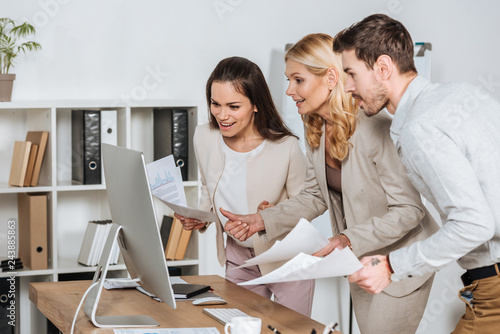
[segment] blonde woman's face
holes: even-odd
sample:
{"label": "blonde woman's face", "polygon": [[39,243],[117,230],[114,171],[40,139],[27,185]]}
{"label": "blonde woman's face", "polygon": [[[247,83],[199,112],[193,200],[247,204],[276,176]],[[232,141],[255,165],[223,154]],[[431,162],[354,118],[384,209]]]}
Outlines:
{"label": "blonde woman's face", "polygon": [[285,93],[294,100],[300,115],[314,114],[327,115],[328,111],[327,99],[330,93],[330,90],[328,86],[327,75],[322,76],[318,76],[312,73],[302,64],[293,60],[287,60],[285,74],[289,82],[288,88]]}

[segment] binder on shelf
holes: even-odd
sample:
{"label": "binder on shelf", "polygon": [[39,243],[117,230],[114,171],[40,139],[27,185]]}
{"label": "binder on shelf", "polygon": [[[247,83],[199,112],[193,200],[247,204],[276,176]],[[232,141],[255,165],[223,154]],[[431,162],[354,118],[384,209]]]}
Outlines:
{"label": "binder on shelf", "polygon": [[188,179],[188,150],[189,152],[188,143],[188,117],[187,110],[183,110],[173,109],[172,112],[172,152],[177,166],[181,168],[182,180],[187,181]]}
{"label": "binder on shelf", "polygon": [[100,110],[101,116],[101,143],[105,143],[113,145],[117,145],[117,110]]}
{"label": "binder on shelf", "polygon": [[1,277],[0,280],[0,333],[5,334],[13,334],[16,327],[8,323],[11,322],[10,313],[10,309],[7,308],[12,308],[11,301],[15,300],[15,296],[14,296],[16,289],[12,287],[18,287],[17,278],[12,281],[14,279],[7,277]]}
{"label": "binder on shelf", "polygon": [[174,260],[177,249],[182,231],[183,229],[181,222],[176,218],[174,218],[168,240],[167,245],[165,252],[165,256],[167,260]]}
{"label": "binder on shelf", "polygon": [[154,158],[155,161],[166,156],[173,154],[176,165],[180,167],[183,180],[188,181],[188,154],[189,150],[188,112],[186,109],[178,109],[156,108],[153,111]]}
{"label": "binder on shelf", "polygon": [[10,173],[9,180],[9,185],[23,187],[26,175],[29,159],[31,147],[31,142],[27,141],[15,141],[12,160]]}
{"label": "binder on shelf", "polygon": [[[113,145],[117,145],[117,110],[101,110],[101,144],[105,143]],[[105,184],[104,168],[101,168],[102,172],[101,176],[103,184]],[[103,161],[102,158],[101,156],[101,161]]]}
{"label": "binder on shelf", "polygon": [[166,215],[164,215],[160,229],[160,235],[162,240],[163,250],[165,251],[166,249],[169,237],[173,222],[174,218]]}
{"label": "binder on shelf", "polygon": [[31,181],[33,176],[34,169],[36,157],[38,150],[38,145],[32,143],[28,162],[25,178],[24,182],[24,186],[27,187],[31,185]]}
{"label": "binder on shelf", "polygon": [[101,123],[99,110],[72,110],[72,181],[77,184],[101,184]]}
{"label": "binder on shelf", "polygon": [[47,231],[47,195],[34,193],[18,193],[18,200],[19,256],[23,261],[26,266],[33,270],[48,269]]}
{"label": "binder on shelf", "polygon": [[26,141],[31,141],[33,145],[37,145],[38,147],[34,164],[33,171],[30,182],[30,186],[38,186],[39,177],[47,145],[49,132],[47,131],[27,131]]}

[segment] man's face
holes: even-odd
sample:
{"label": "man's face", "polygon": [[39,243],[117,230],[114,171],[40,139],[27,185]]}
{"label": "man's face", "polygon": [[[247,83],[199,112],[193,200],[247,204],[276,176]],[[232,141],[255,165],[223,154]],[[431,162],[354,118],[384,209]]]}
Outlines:
{"label": "man's face", "polygon": [[387,106],[389,99],[389,94],[387,89],[377,75],[375,70],[378,65],[374,64],[374,69],[369,69],[363,61],[357,58],[355,54],[355,50],[351,50],[342,52],[342,57],[343,67],[348,76],[345,86],[345,93],[351,93],[356,100],[358,104],[364,111],[367,116],[371,116],[375,115],[381,110]]}

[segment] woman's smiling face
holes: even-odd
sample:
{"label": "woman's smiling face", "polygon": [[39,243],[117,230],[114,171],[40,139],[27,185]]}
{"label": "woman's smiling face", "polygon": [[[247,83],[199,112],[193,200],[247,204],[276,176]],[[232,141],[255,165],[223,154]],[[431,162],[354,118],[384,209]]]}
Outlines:
{"label": "woman's smiling face", "polygon": [[288,89],[286,90],[286,94],[294,100],[298,109],[298,113],[302,115],[321,113],[319,112],[326,107],[326,102],[330,92],[330,90],[327,83],[326,76],[318,76],[310,72],[305,65],[290,59],[286,61],[286,67],[285,74],[289,81]]}
{"label": "woman's smiling face", "polygon": [[254,132],[254,113],[258,111],[255,106],[250,102],[249,98],[237,91],[232,82],[213,82],[211,89],[211,100],[210,111],[217,121],[222,135],[225,137],[244,137]]}

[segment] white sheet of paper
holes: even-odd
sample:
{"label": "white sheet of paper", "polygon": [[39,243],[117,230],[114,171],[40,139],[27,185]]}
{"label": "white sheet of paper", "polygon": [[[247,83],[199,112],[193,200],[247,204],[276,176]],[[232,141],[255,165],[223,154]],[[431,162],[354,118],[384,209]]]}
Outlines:
{"label": "white sheet of paper", "polygon": [[160,199],[161,201],[174,211],[179,214],[185,217],[190,218],[199,219],[200,221],[207,222],[212,222],[217,221],[217,216],[215,213],[211,212],[202,211],[197,209],[190,208],[186,206],[177,205]]}
{"label": "white sheet of paper", "polygon": [[182,177],[179,167],[176,166],[174,160],[173,155],[169,155],[169,156],[159,159],[146,165],[149,183],[152,195],[164,201],[183,206],[187,206]]}
{"label": "white sheet of paper", "polygon": [[175,212],[185,217],[190,218],[198,219],[205,222],[213,222],[217,220],[217,215],[213,213],[190,208],[187,205],[180,168],[175,165],[173,155],[169,155],[169,156],[159,159],[146,165],[149,183],[152,194]]}
{"label": "white sheet of paper", "polygon": [[127,329],[113,329],[113,334],[220,334],[216,327],[209,327],[203,328],[158,328],[136,329],[131,328]]}
{"label": "white sheet of paper", "polygon": [[347,247],[341,250],[336,249],[328,255],[322,258],[302,253],[299,254],[279,268],[261,277],[242,283],[238,283],[238,285],[252,285],[312,279],[329,277],[346,276],[352,274],[364,267],[348,247]]}
{"label": "white sheet of paper", "polygon": [[245,261],[246,263],[236,268],[240,268],[255,265],[280,261],[291,259],[300,253],[312,254],[320,250],[328,244],[328,239],[322,234],[310,223],[306,219],[302,218],[294,228],[285,238],[280,241],[278,241],[268,250],[255,257]]}

